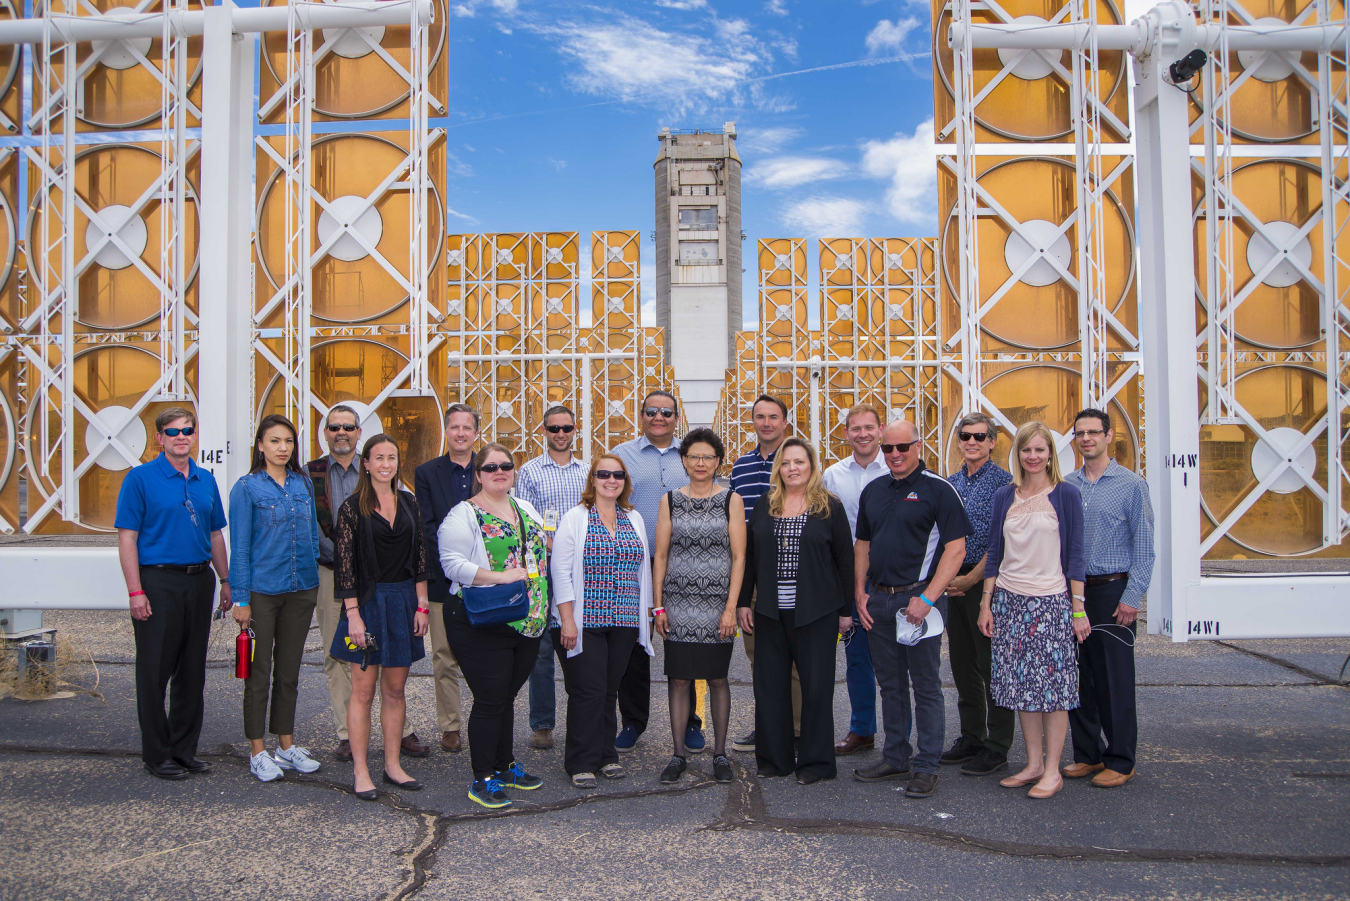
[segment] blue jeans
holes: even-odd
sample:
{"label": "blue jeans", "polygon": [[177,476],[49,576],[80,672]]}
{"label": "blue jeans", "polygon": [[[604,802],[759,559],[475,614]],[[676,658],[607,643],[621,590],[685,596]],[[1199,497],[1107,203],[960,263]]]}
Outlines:
{"label": "blue jeans", "polygon": [[529,678],[529,723],[531,730],[554,729],[556,714],[555,684],[552,629],[546,629],[541,637],[538,656]]}
{"label": "blue jeans", "polygon": [[[895,627],[897,612],[908,605],[911,598],[923,590],[925,585],[919,584],[912,589],[895,595],[872,591],[867,607],[875,623],[868,634],[872,659],[880,689],[885,737],[883,759],[902,772],[912,763],[915,772],[937,774],[943,749],[945,722],[945,704],[939,673],[941,635],[925,639],[912,647],[897,643]],[[936,606],[946,621],[948,611],[948,597],[944,594],[936,598]],[[916,734],[917,754],[909,738],[912,726]],[[913,709],[910,698],[911,685],[913,692]]]}
{"label": "blue jeans", "polygon": [[873,736],[876,732],[876,682],[867,634],[858,623],[856,604],[853,613],[853,620],[856,631],[845,648],[846,664],[846,683],[851,706],[850,731],[861,737]]}

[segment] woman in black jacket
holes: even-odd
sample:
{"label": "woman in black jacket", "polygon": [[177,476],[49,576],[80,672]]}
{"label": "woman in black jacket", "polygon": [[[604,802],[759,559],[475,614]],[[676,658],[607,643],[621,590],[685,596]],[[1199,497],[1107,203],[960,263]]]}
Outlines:
{"label": "woman in black jacket", "polygon": [[[822,475],[810,445],[798,438],[789,438],[779,449],[770,478],[770,489],[758,502],[749,523],[745,571],[739,601],[738,620],[744,632],[755,635],[756,655],[753,677],[756,706],[756,759],[759,776],[785,776],[795,770],[798,782],[806,785],[837,776],[833,740],[833,705],[836,639],[853,625],[850,590],[853,578],[853,543],[843,505],[824,488]],[[791,672],[794,663],[800,676],[802,697],[801,734],[794,765]]]}

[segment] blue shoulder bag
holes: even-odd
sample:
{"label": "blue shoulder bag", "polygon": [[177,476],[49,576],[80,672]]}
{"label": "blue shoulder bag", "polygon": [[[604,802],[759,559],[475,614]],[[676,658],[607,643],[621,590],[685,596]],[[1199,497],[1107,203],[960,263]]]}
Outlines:
{"label": "blue shoulder bag", "polygon": [[[490,586],[461,586],[461,592],[470,625],[475,628],[506,624],[524,619],[529,615],[530,600],[528,579],[515,582]],[[520,509],[512,502],[513,509],[517,512],[521,544],[527,560],[533,560],[534,556],[529,541],[527,521]],[[475,509],[476,518],[479,512]]]}

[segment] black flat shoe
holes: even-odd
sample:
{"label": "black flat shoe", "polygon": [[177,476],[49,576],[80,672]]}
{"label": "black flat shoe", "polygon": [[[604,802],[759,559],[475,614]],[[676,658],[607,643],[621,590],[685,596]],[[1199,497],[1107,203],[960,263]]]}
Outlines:
{"label": "black flat shoe", "polygon": [[353,790],[353,794],[359,799],[365,801],[375,801],[377,797],[377,790],[373,789],[366,791],[357,791]]}
{"label": "black flat shoe", "polygon": [[212,764],[195,757],[188,759],[174,758],[174,762],[180,766],[190,774],[195,775],[205,774],[211,772],[213,768]]}
{"label": "black flat shoe", "polygon": [[417,791],[423,789],[423,784],[414,778],[406,782],[399,782],[385,772],[381,774],[384,783],[396,786],[402,789],[410,791]]}
{"label": "black flat shoe", "polygon": [[172,760],[167,760],[154,765],[147,763],[142,764],[146,771],[153,776],[162,779],[173,781],[179,781],[189,778],[189,773],[184,767]]}
{"label": "black flat shoe", "polygon": [[804,786],[814,784],[822,780],[823,777],[813,771],[801,771],[796,774],[797,783]]}

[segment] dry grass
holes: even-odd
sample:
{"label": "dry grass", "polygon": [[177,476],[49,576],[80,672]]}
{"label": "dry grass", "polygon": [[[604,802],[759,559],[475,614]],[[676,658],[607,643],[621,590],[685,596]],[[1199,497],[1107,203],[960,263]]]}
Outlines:
{"label": "dry grass", "polygon": [[30,701],[47,700],[86,694],[104,702],[104,697],[99,690],[100,675],[97,665],[88,649],[68,635],[58,633],[55,642],[55,660],[45,665],[30,664],[21,677],[16,664],[18,650],[7,648],[0,655],[0,698],[10,697]]}

